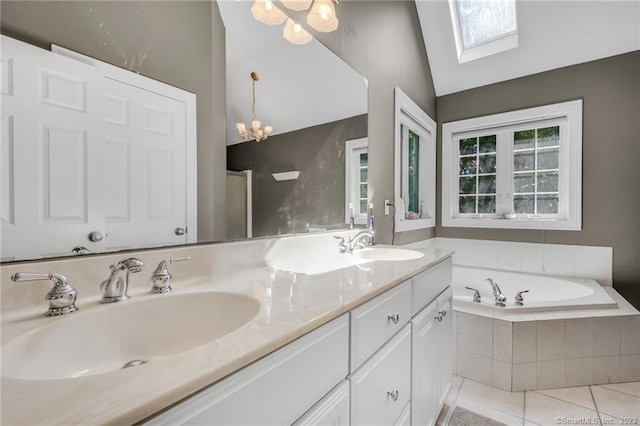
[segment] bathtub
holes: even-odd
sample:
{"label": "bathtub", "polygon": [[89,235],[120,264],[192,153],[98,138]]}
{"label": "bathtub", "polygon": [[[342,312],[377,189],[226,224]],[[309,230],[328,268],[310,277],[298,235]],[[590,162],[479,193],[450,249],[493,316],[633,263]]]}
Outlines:
{"label": "bathtub", "polygon": [[[476,268],[460,266],[454,266],[452,283],[453,291],[453,309],[464,311],[472,311],[476,313],[485,313],[490,316],[501,313],[512,315],[522,312],[536,312],[583,309],[614,308],[618,305],[604,288],[595,281],[589,279],[567,278],[508,271]],[[491,285],[484,280],[490,277],[497,282],[502,292],[507,298],[506,307],[495,306]],[[515,305],[515,297],[518,291],[530,290],[523,294],[524,300],[523,306]],[[481,296],[481,303],[473,303],[473,292],[464,288],[471,287],[477,289]]]}

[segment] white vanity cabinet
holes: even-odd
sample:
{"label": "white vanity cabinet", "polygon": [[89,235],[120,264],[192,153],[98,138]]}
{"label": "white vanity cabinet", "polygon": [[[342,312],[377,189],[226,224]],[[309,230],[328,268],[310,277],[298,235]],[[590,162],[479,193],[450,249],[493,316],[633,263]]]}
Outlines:
{"label": "white vanity cabinet", "polygon": [[448,258],[276,351],[146,421],[153,425],[235,425],[363,425],[434,425],[452,383],[451,320],[451,259]]}
{"label": "white vanity cabinet", "polygon": [[345,314],[250,365],[162,413],[148,420],[146,424],[159,425],[291,425],[348,375],[349,330],[348,314]]}
{"label": "white vanity cabinet", "polygon": [[414,294],[417,286],[428,285],[429,289],[438,288],[446,288],[438,296],[412,318],[412,406],[411,421],[412,425],[434,425],[451,387],[452,379],[452,319],[451,304],[452,290],[449,285],[451,265],[449,260],[422,274],[414,278]]}
{"label": "white vanity cabinet", "polygon": [[388,342],[354,373],[350,376],[351,384],[351,425],[392,425],[397,423],[404,409],[411,400],[411,327],[406,321],[404,327]]}
{"label": "white vanity cabinet", "polygon": [[324,425],[339,426],[346,426],[350,424],[350,389],[348,380],[344,380],[334,389],[299,419],[294,424],[294,426],[320,426]]}

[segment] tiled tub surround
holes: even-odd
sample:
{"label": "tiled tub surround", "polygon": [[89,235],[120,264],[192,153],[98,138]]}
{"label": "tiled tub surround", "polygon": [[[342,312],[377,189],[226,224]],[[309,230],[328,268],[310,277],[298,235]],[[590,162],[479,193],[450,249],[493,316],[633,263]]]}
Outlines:
{"label": "tiled tub surround", "polygon": [[437,237],[407,245],[407,247],[416,247],[435,248],[448,251],[454,251],[453,261],[455,265],[539,274],[545,274],[564,277],[586,278],[595,280],[603,286],[612,286],[613,252],[612,247],[604,247],[511,242]]}
{"label": "tiled tub surround", "polygon": [[[100,282],[106,278],[111,264],[125,257],[137,256],[147,264],[144,271],[130,276],[130,304],[144,298],[165,297],[193,292],[225,291],[249,295],[261,303],[257,316],[235,331],[203,345],[176,355],[157,359],[139,367],[102,374],[59,380],[20,380],[2,376],[2,424],[129,424],[137,422],[226,376],[393,287],[450,255],[439,250],[423,249],[424,256],[420,259],[398,262],[368,262],[353,266],[344,265],[343,258],[337,258],[337,244],[332,233],[312,236],[257,240],[97,256],[86,256],[54,261],[23,262],[0,267],[2,315],[2,343],[54,321],[64,321],[65,317],[49,318],[42,316],[46,308],[44,297],[51,285],[47,282],[13,283],[8,278],[15,272],[59,273],[65,275],[78,291],[78,312],[68,316],[81,315],[95,309],[118,309],[115,305],[98,305]],[[149,279],[157,263],[164,258],[193,256],[193,263],[172,268],[174,294],[151,295]],[[300,273],[285,269],[306,268],[307,262],[288,264],[283,270],[267,266],[274,258],[268,254],[277,248],[285,256],[309,257],[333,265],[320,273]],[[153,318],[139,318],[152,324]]]}
{"label": "tiled tub surround", "polygon": [[[512,315],[506,320],[457,311],[454,298],[454,331],[457,336],[454,340],[454,367],[458,375],[508,391],[519,391],[638,381],[640,377],[640,313],[611,289],[611,295],[618,304],[617,308],[534,313],[526,313],[519,317]],[[564,319],[548,319],[562,315]]]}

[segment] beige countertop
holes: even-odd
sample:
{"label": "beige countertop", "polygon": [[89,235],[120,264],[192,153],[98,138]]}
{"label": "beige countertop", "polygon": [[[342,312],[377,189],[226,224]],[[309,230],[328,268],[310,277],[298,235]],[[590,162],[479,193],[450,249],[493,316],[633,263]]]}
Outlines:
{"label": "beige countertop", "polygon": [[[192,292],[230,292],[248,295],[259,301],[261,306],[257,315],[242,327],[213,341],[176,355],[153,359],[141,366],[106,373],[61,380],[19,380],[2,375],[2,425],[30,424],[130,424],[138,422],[268,354],[450,256],[450,252],[432,249],[417,249],[425,254],[419,259],[404,261],[376,261],[319,274],[309,275],[277,270],[266,266],[249,268],[215,277],[214,282],[202,277],[174,283],[174,293],[163,295],[151,295],[142,290],[130,291],[131,303],[153,297],[165,297]],[[4,322],[2,329],[2,343],[64,317],[48,318],[38,315],[29,315],[23,318]],[[94,309],[118,308],[114,305],[87,304],[77,313],[71,315],[84,315]],[[153,319],[140,316],[140,320],[152,323]]]}

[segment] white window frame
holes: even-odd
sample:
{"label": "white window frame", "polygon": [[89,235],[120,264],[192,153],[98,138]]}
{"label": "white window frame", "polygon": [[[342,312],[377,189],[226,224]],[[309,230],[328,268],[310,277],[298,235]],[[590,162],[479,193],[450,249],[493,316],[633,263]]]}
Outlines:
{"label": "white window frame", "polygon": [[516,30],[505,34],[500,35],[488,40],[474,44],[470,46],[465,46],[462,31],[457,4],[457,0],[448,0],[452,22],[454,38],[456,46],[458,61],[460,64],[478,59],[518,47],[517,14],[517,1],[515,2],[516,14]]}
{"label": "white window frame", "polygon": [[[442,227],[453,227],[524,229],[582,230],[582,99],[560,103],[442,124]],[[506,141],[504,135],[521,129],[535,127],[539,128],[553,125],[560,125],[560,167],[559,187],[560,197],[558,215],[513,215],[513,136]],[[498,131],[497,146],[497,156],[498,170],[496,194],[496,214],[481,214],[471,215],[458,213],[459,157],[459,139],[476,135],[492,134]]]}
{"label": "white window frame", "polygon": [[[435,227],[435,195],[436,189],[435,185],[436,167],[436,123],[414,102],[400,89],[395,87],[395,159],[394,182],[395,228],[395,232],[401,232]],[[402,182],[407,180],[400,175],[407,169],[406,163],[403,167],[402,145],[407,141],[403,141],[403,127],[407,127],[420,136],[419,161],[419,199],[424,201],[427,218],[411,219],[406,220],[398,207],[402,204],[401,199],[403,193],[402,188]]]}
{"label": "white window frame", "polygon": [[345,141],[345,223],[349,224],[350,215],[349,204],[353,205],[354,211],[354,224],[367,225],[367,214],[362,214],[359,212],[360,198],[360,167],[359,154],[364,150],[368,152],[368,137]]}

